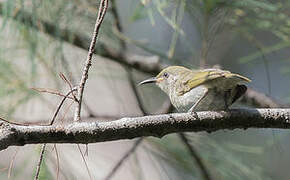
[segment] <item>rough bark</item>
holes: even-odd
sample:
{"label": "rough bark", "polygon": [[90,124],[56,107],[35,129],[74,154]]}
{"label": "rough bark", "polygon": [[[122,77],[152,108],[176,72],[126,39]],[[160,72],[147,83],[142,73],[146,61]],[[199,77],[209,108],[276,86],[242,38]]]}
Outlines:
{"label": "rough bark", "polygon": [[22,125],[10,123],[0,119],[0,150],[6,149],[8,147],[13,145],[20,146],[27,144],[50,143],[76,143],[83,144],[100,142],[135,138],[145,136],[150,136],[161,137],[169,133],[184,132],[199,132],[204,131],[211,132],[219,130],[231,129],[264,128],[274,128],[289,129],[290,125],[289,121],[290,115],[290,109],[236,109],[228,111],[220,111],[216,112],[210,111],[191,113],[180,113],[148,116],[128,118],[124,118],[109,122],[85,122],[73,123],[65,125],[40,126],[38,125]]}

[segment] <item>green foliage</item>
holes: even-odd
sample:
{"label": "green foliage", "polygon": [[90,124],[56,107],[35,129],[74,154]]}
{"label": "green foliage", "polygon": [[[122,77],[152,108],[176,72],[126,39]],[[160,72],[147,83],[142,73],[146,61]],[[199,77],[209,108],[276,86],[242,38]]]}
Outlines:
{"label": "green foliage", "polygon": [[[243,37],[255,46],[259,46],[255,43],[252,43],[253,39],[247,39],[249,35],[245,35],[245,32],[254,37],[256,33],[265,32],[269,32],[281,40],[282,41],[270,47],[263,47],[263,45],[258,47],[258,51],[244,57],[244,59],[251,59],[259,57],[268,52],[268,49],[275,49],[272,51],[278,51],[285,46],[278,48],[280,44],[288,44],[290,35],[290,20],[289,16],[290,4],[288,1],[278,1],[258,0],[243,0],[239,1],[231,0],[196,0],[198,1],[186,0],[173,1],[165,0],[160,0],[156,1],[147,1],[145,5],[141,4],[134,10],[140,13],[145,11],[144,8],[155,10],[154,16],[160,15],[167,24],[176,32],[182,36],[180,37],[176,37],[176,33],[171,34],[174,40],[181,39],[184,44],[191,44],[194,42],[188,42],[187,34],[180,25],[183,21],[182,17],[177,23],[176,19],[176,12],[182,13],[182,10],[177,11],[178,6],[183,3],[187,14],[192,17],[193,22],[199,30],[201,35],[208,31],[207,37],[203,37],[209,42],[209,47],[219,35],[221,29],[230,29],[233,33]],[[168,56],[164,59],[170,59],[176,53],[172,52],[172,46],[168,50]],[[200,50],[198,49],[191,50],[193,45],[189,45],[187,50],[193,52],[192,57]],[[140,14],[135,20],[144,19],[145,13],[142,13],[142,17]],[[147,48],[140,47],[147,52]],[[128,42],[136,45],[134,41]],[[149,48],[152,44],[145,45]],[[254,38],[255,42],[260,40]],[[198,58],[194,60],[198,62],[199,56]],[[142,11],[138,10],[142,7]],[[181,62],[186,64],[186,62]]]}

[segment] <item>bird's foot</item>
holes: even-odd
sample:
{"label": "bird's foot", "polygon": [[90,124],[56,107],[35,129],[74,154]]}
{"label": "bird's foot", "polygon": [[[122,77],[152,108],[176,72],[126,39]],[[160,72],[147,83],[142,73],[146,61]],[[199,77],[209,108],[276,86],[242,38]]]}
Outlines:
{"label": "bird's foot", "polygon": [[190,111],[191,115],[197,120],[199,119],[198,115],[196,111]]}

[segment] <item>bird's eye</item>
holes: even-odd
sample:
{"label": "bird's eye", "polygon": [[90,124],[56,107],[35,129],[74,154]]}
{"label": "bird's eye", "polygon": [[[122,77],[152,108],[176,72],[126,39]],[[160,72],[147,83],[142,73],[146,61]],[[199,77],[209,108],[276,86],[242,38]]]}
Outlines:
{"label": "bird's eye", "polygon": [[166,78],[170,77],[168,76],[170,75],[166,72],[162,75]]}

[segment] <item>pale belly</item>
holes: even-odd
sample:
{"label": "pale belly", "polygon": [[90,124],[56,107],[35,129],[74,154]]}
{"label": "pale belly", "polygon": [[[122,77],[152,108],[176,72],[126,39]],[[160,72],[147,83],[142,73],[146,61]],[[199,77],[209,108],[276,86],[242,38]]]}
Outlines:
{"label": "pale belly", "polygon": [[[198,111],[217,110],[223,110],[227,108],[226,106],[225,97],[225,92],[218,92],[217,90],[213,89],[207,89],[204,85],[203,87],[202,85],[195,88],[181,96],[170,97],[172,103],[179,112],[188,112],[200,99],[200,102],[194,107],[193,111]],[[207,95],[204,97],[206,93],[207,91]],[[229,105],[230,105],[228,101],[227,103]],[[177,93],[172,93],[175,94]]]}

